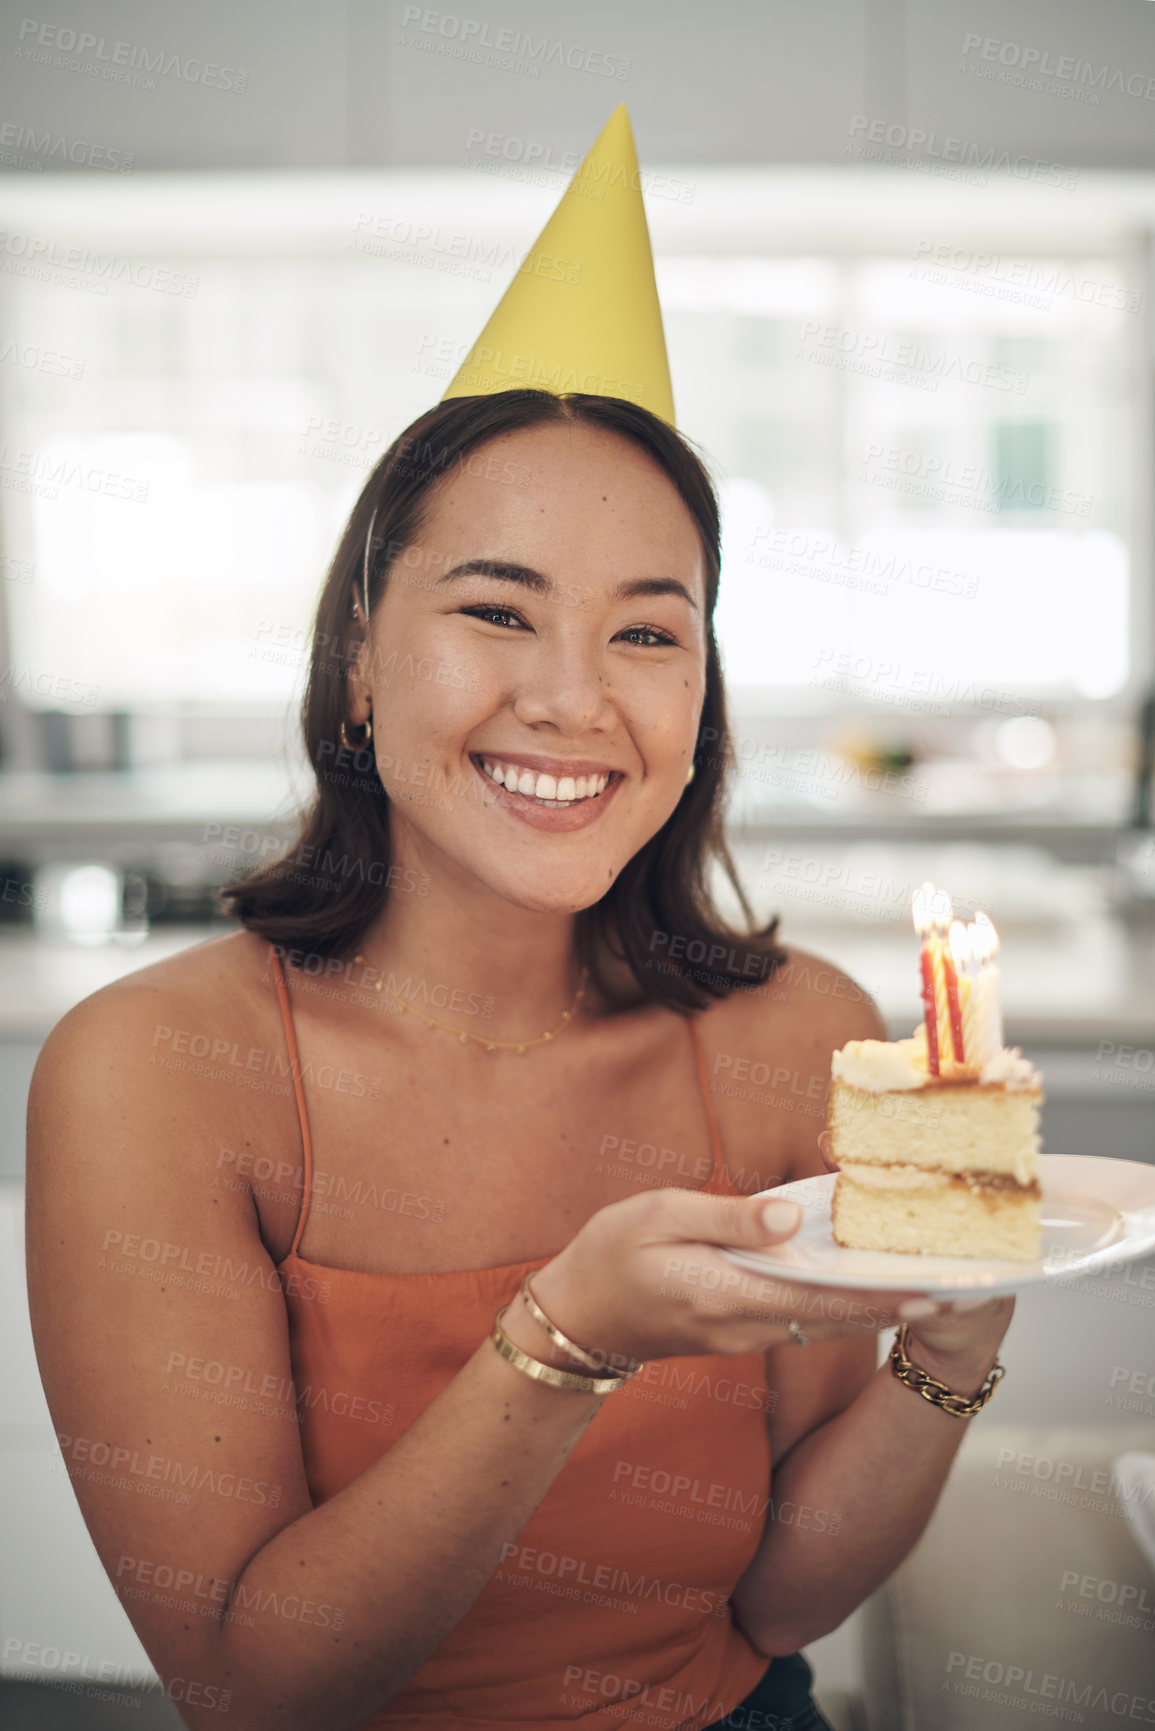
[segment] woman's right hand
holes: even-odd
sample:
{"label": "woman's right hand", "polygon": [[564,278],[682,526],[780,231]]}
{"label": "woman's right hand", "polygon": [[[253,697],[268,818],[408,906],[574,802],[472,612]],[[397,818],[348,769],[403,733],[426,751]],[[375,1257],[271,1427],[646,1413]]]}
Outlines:
{"label": "woman's right hand", "polygon": [[605,1206],[592,1215],[563,1250],[532,1277],[533,1292],[542,1309],[558,1329],[615,1368],[666,1357],[756,1352],[791,1341],[790,1323],[795,1321],[809,1342],[861,1337],[897,1325],[911,1292],[864,1291],[804,1285],[741,1269],[718,1252],[721,1244],[766,1251],[788,1240],[798,1230],[803,1212],[796,1202],[766,1196],[720,1197],[672,1187],[636,1195]]}

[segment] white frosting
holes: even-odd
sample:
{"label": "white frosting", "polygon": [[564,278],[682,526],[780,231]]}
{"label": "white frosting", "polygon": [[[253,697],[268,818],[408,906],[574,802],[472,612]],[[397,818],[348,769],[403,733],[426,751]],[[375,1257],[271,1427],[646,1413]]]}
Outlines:
{"label": "white frosting", "polygon": [[[933,1080],[928,1070],[925,1028],[921,1023],[910,1038],[894,1042],[871,1040],[851,1041],[832,1054],[831,1075],[858,1089],[873,1093],[913,1091],[927,1087]],[[976,1079],[983,1085],[1003,1085],[1010,1091],[1032,1091],[1040,1087],[1040,1074],[1018,1048],[1003,1048],[986,1063]]]}
{"label": "white frosting", "polygon": [[1003,1083],[1009,1091],[1031,1091],[1040,1085],[1040,1074],[1018,1048],[1002,1048],[980,1071],[979,1081],[984,1084]]}
{"label": "white frosting", "polygon": [[917,1038],[894,1042],[871,1040],[851,1041],[832,1054],[832,1076],[862,1090],[870,1092],[910,1091],[925,1087],[930,1079]]}

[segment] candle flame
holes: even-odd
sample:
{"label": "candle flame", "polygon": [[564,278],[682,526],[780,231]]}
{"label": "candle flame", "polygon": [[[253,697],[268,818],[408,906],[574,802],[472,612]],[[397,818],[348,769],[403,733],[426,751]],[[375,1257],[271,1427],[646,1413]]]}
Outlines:
{"label": "candle flame", "polygon": [[952,918],[952,906],[950,896],[944,891],[938,890],[928,881],[912,895],[912,916],[915,932],[923,939],[935,928],[944,933]]}
{"label": "candle flame", "polygon": [[975,959],[982,963],[989,963],[997,953],[1000,947],[997,932],[993,923],[984,912],[978,911],[973,922],[967,927],[967,934],[970,940],[971,949]]}
{"label": "candle flame", "polygon": [[948,941],[956,970],[962,971],[972,959],[973,953],[968,927],[960,920],[954,918],[949,925]]}

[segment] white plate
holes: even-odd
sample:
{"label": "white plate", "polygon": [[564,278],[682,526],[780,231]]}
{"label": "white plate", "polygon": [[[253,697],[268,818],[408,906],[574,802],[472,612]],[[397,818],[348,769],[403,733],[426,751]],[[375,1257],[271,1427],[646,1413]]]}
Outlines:
{"label": "white plate", "polygon": [[795,1237],[764,1253],[722,1246],[719,1253],[747,1270],[807,1285],[945,1295],[963,1292],[1008,1293],[1046,1282],[1068,1282],[1110,1266],[1121,1266],[1155,1250],[1155,1165],[1104,1157],[1045,1154],[1040,1156],[1042,1257],[1034,1262],[876,1252],[846,1248],[836,1243],[829,1223],[836,1174],[799,1180],[763,1194],[799,1201],[804,1217]]}

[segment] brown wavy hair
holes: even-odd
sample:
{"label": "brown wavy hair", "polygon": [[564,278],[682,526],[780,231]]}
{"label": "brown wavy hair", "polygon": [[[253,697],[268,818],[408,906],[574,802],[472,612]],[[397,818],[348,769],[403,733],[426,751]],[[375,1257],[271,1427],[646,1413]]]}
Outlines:
{"label": "brown wavy hair", "polygon": [[[703,462],[684,439],[654,414],[622,398],[518,389],[488,395],[449,399],[421,416],[388,449],[373,470],[349,518],[318,602],[302,720],[304,744],[316,778],[316,793],[289,851],[217,892],[224,911],[285,952],[300,951],[334,962],[351,956],[391,888],[422,889],[420,884],[399,885],[389,857],[389,801],[370,750],[355,752],[339,744],[341,723],[347,719],[346,672],[361,640],[352,605],[361,593],[366,544],[372,524],[368,589],[370,616],[399,558],[421,534],[424,506],[438,482],[456,472],[477,449],[500,436],[538,425],[577,422],[628,438],[666,474],[690,512],[700,536],[706,571],[706,687],[695,754],[696,773],[667,821],[634,855],[599,901],[575,915],[575,951],[609,1001],[621,1002],[599,964],[606,951],[627,964],[645,997],[688,1014],[714,1000],[765,981],[785,958],[775,941],[778,919],[759,931],[726,844],[722,821],[727,781],[735,766],[712,620],[721,568],[718,502]],[[728,927],[715,904],[709,876],[716,863],[726,872],[746,921],[745,933]]]}

